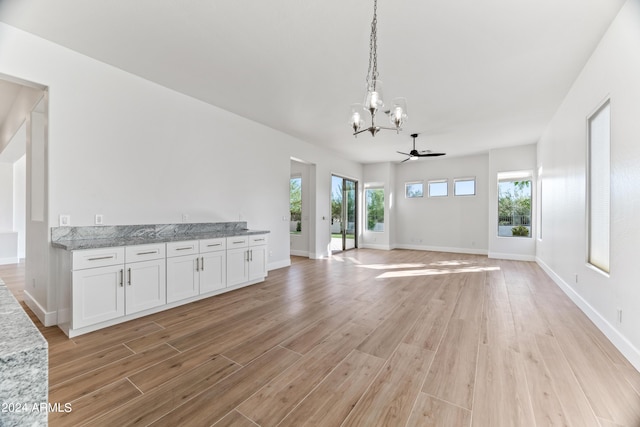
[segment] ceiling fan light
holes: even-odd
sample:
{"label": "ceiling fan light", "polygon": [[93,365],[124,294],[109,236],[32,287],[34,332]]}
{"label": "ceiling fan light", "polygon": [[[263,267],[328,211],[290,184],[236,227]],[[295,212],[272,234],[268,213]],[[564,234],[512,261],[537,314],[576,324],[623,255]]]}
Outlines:
{"label": "ceiling fan light", "polygon": [[410,156],[409,160],[414,161],[412,160],[416,160],[420,157],[416,156],[412,156],[414,155]]}
{"label": "ceiling fan light", "polygon": [[396,127],[396,129],[400,129],[402,125],[406,122],[408,116],[407,115],[406,98],[395,98],[393,101],[393,105],[390,111],[389,117],[392,125]]}

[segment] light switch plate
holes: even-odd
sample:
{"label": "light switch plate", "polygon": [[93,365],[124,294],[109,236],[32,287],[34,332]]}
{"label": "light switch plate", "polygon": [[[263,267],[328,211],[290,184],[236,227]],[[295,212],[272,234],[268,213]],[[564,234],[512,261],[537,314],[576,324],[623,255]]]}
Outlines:
{"label": "light switch plate", "polygon": [[94,220],[95,225],[103,225],[103,215],[101,214],[96,214],[95,217],[95,222]]}

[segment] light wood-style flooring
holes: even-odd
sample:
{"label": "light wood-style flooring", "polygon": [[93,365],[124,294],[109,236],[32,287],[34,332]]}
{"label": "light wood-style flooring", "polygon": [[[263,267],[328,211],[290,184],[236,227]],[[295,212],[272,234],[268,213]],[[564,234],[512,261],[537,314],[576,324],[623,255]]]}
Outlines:
{"label": "light wood-style flooring", "polygon": [[[71,339],[56,328],[44,328],[35,320],[50,346],[50,402],[72,403],[72,413],[51,413],[50,426],[112,426],[141,425],[166,426],[488,426],[640,426],[640,375],[535,263],[493,260],[480,256],[403,250],[381,251],[358,249],[323,260],[293,259],[292,266],[270,272],[266,282]],[[24,266],[0,266],[0,277],[20,296]]]}

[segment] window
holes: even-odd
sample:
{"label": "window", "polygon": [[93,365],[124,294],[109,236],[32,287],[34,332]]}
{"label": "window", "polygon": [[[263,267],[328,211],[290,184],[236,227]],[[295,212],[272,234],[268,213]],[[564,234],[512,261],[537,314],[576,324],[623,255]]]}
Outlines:
{"label": "window", "polygon": [[610,105],[608,101],[603,105],[588,119],[588,178],[587,187],[588,191],[587,198],[588,235],[588,263],[609,274],[610,204]]}
{"label": "window", "polygon": [[454,196],[472,196],[476,194],[476,182],[475,178],[455,178],[454,181]]}
{"label": "window", "polygon": [[444,197],[448,196],[448,180],[438,180],[436,181],[429,181],[428,184],[429,193],[429,197]]}
{"label": "window", "polygon": [[406,198],[418,198],[423,197],[423,183],[421,182],[407,182],[409,183],[405,183],[405,194]]}
{"label": "window", "polygon": [[290,177],[290,234],[299,234],[302,230],[302,225],[301,221],[302,215],[302,179],[300,176]]}
{"label": "window", "polygon": [[366,228],[368,231],[379,232],[384,232],[384,188],[369,188],[365,190],[366,204],[366,222],[367,220]]}
{"label": "window", "polygon": [[503,237],[531,237],[531,188],[532,184],[531,175],[518,177],[506,177],[514,174],[498,174],[498,236]]}

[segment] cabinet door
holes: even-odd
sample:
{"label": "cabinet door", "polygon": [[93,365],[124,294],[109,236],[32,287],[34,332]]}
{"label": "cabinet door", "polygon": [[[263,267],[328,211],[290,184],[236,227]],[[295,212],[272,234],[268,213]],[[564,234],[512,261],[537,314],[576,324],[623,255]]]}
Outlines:
{"label": "cabinet door", "polygon": [[244,247],[245,248],[229,249],[227,251],[227,287],[237,285],[248,281],[248,248]]}
{"label": "cabinet door", "polygon": [[125,315],[124,265],[113,265],[111,266],[72,271],[72,328],[76,329],[120,317]]}
{"label": "cabinet door", "polygon": [[200,292],[201,294],[221,289],[226,287],[226,251],[219,251],[201,254],[200,273]]}
{"label": "cabinet door", "polygon": [[166,282],[165,259],[155,260],[126,264],[126,287],[125,285],[126,315],[166,304]]}
{"label": "cabinet door", "polygon": [[267,246],[266,245],[262,246],[256,246],[250,247],[249,266],[249,280],[254,280],[259,278],[263,278],[267,276]]}
{"label": "cabinet door", "polygon": [[166,293],[167,303],[169,303],[199,295],[199,290],[198,273],[196,270],[196,263],[199,255],[189,255],[183,256],[167,258],[166,263]]}

